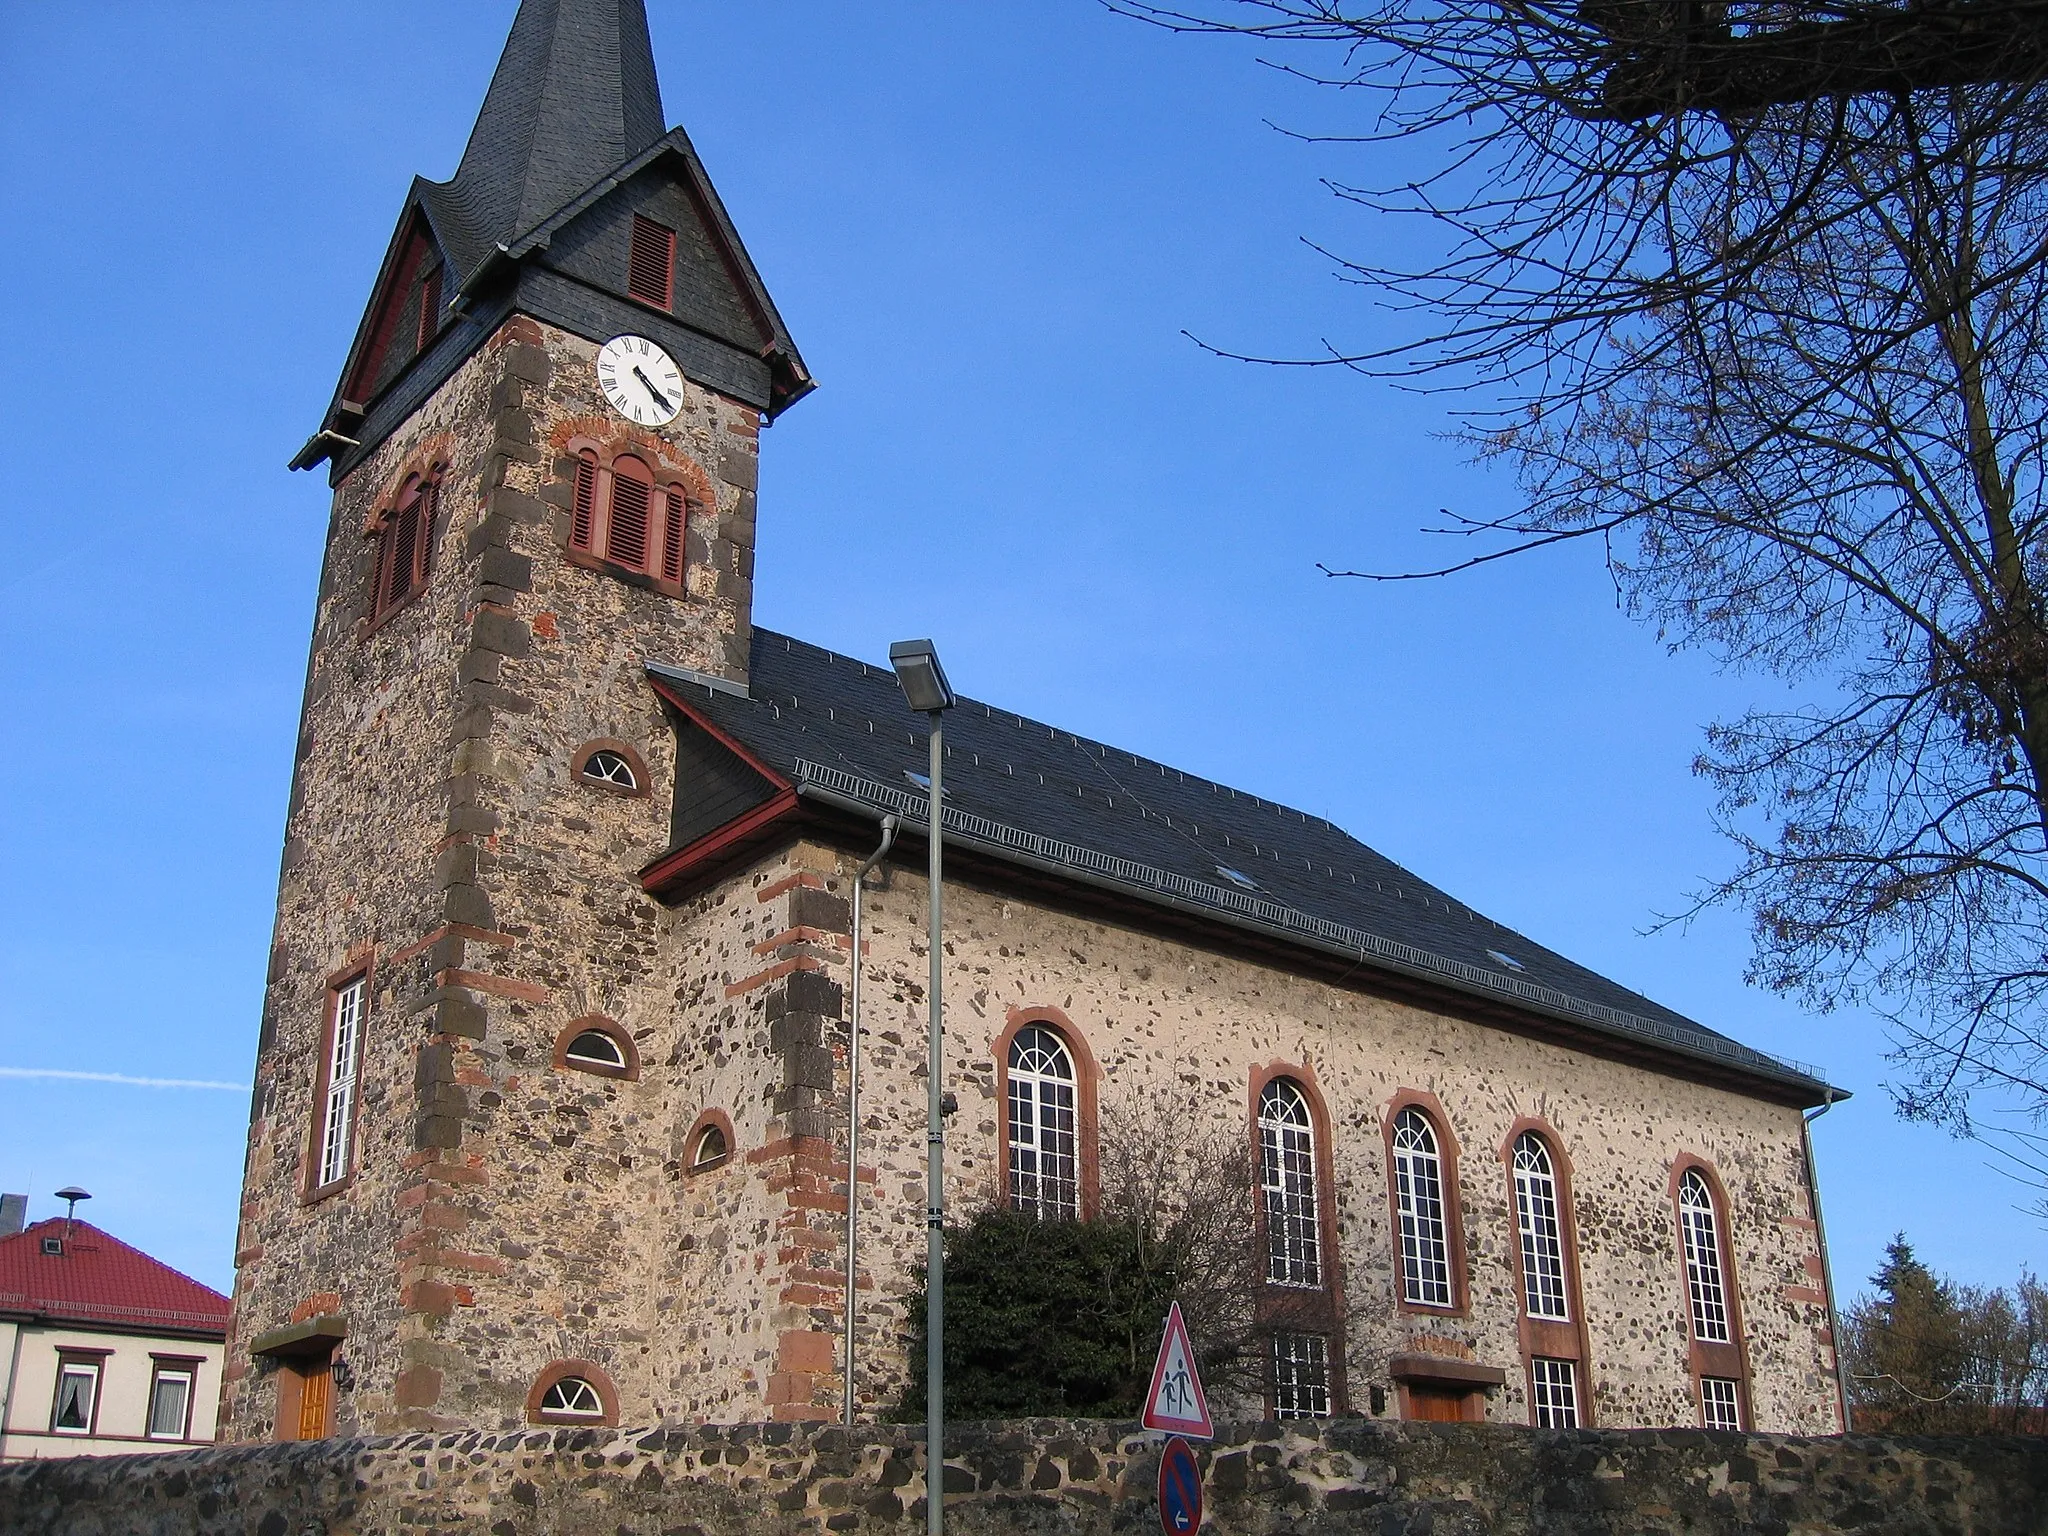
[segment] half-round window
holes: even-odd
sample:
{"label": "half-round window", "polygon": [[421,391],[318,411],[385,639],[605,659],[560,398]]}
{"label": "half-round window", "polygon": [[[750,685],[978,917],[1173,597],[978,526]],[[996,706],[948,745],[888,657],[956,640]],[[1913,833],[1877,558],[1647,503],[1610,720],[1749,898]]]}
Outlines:
{"label": "half-round window", "polygon": [[730,1157],[731,1149],[726,1133],[720,1125],[714,1123],[705,1126],[698,1135],[691,1150],[689,1164],[692,1171],[700,1171],[721,1165]]}
{"label": "half-round window", "polygon": [[1075,1219],[1079,1213],[1079,1174],[1075,1068],[1066,1044],[1053,1030],[1035,1025],[1021,1030],[1010,1043],[1007,1065],[1009,1126],[1008,1145],[1009,1194],[1013,1207],[1044,1219]]}
{"label": "half-round window", "polygon": [[602,749],[591,754],[583,765],[582,776],[585,780],[629,791],[639,788],[631,766],[623,756],[608,749]]}
{"label": "half-round window", "polygon": [[624,1070],[628,1065],[625,1055],[617,1041],[607,1033],[595,1029],[583,1031],[574,1037],[565,1050],[564,1059],[568,1064]]}
{"label": "half-round window", "polygon": [[541,1397],[540,1413],[566,1418],[600,1420],[606,1415],[599,1393],[589,1381],[580,1376],[568,1375],[559,1378],[550,1385]]}

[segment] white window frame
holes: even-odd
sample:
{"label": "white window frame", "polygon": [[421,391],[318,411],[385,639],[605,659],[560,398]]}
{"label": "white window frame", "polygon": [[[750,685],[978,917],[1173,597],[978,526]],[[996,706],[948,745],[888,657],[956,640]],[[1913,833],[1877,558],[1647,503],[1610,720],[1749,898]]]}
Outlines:
{"label": "white window frame", "polygon": [[1718,1214],[1712,1190],[1698,1169],[1689,1167],[1681,1174],[1678,1205],[1694,1339],[1704,1343],[1733,1343],[1733,1334],[1720,1244]]}
{"label": "white window frame", "polygon": [[1535,1131],[1524,1131],[1515,1141],[1512,1161],[1517,1220],[1522,1267],[1524,1309],[1528,1318],[1565,1323],[1571,1320],[1569,1285],[1563,1242],[1562,1201],[1549,1146]]}
{"label": "white window frame", "polygon": [[539,1407],[541,1413],[582,1420],[598,1421],[606,1417],[602,1396],[587,1378],[571,1374],[557,1378],[544,1392]]}
{"label": "white window frame", "polygon": [[1322,1288],[1322,1277],[1316,1156],[1312,1115],[1305,1091],[1292,1079],[1276,1076],[1261,1089],[1258,1122],[1261,1156],[1261,1182],[1267,1246],[1267,1279],[1272,1284],[1311,1289]]}
{"label": "white window frame", "polygon": [[1456,1303],[1455,1277],[1451,1262],[1447,1187],[1437,1130],[1427,1114],[1412,1106],[1402,1109],[1395,1118],[1393,1140],[1397,1204],[1399,1214],[1403,1296],[1409,1304],[1452,1310]]}
{"label": "white window frame", "polygon": [[1535,1355],[1531,1360],[1531,1398],[1532,1424],[1542,1428],[1567,1429],[1579,1427],[1576,1361]]}
{"label": "white window frame", "polygon": [[1741,1383],[1737,1378],[1703,1374],[1699,1379],[1701,1422],[1705,1428],[1741,1431],[1743,1427]]}
{"label": "white window frame", "polygon": [[[50,1414],[51,1434],[88,1439],[94,1435],[104,1372],[104,1361],[100,1359],[60,1358]],[[65,1426],[58,1422],[64,1404],[66,1382],[74,1378],[81,1379],[86,1383],[82,1426]]]}
{"label": "white window frame", "polygon": [[[153,1369],[146,1412],[145,1436],[150,1439],[182,1441],[188,1439],[198,1370],[193,1365],[160,1363]],[[176,1428],[170,1431],[162,1431],[157,1428],[159,1392],[166,1383],[176,1383],[182,1387],[181,1410]]]}
{"label": "white window frame", "polygon": [[1274,1418],[1282,1420],[1327,1418],[1332,1412],[1327,1339],[1322,1334],[1276,1331],[1271,1335],[1269,1357],[1271,1368]]}
{"label": "white window frame", "polygon": [[320,1130],[318,1141],[316,1189],[326,1188],[344,1180],[352,1170],[355,1151],[354,1114],[360,1074],[362,1037],[368,998],[366,971],[344,982],[333,990]]}
{"label": "white window frame", "polygon": [[[589,1028],[578,1032],[564,1049],[564,1063],[581,1066],[596,1066],[618,1071],[628,1071],[629,1064],[623,1048],[609,1032],[601,1029]],[[577,1052],[577,1046],[590,1036],[602,1040],[610,1055],[600,1056]]]}
{"label": "white window frame", "polygon": [[1074,1220],[1080,1216],[1080,1136],[1077,1077],[1072,1052],[1066,1041],[1050,1027],[1033,1023],[1020,1030],[1009,1044],[1007,1056],[1007,1185],[1011,1207],[1044,1220]]}

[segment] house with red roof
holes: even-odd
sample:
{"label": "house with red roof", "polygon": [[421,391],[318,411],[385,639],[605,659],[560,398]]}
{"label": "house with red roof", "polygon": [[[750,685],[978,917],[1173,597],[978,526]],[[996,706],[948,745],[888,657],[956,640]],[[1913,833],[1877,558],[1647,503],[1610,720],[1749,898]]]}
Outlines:
{"label": "house with red roof", "polygon": [[0,1238],[0,1460],[174,1450],[215,1440],[223,1351],[231,1305],[228,1298],[84,1221],[56,1216]]}

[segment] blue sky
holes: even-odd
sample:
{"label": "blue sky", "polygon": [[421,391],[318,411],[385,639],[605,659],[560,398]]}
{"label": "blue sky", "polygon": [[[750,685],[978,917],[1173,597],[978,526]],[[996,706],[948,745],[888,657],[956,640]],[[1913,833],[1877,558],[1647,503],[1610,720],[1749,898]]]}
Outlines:
{"label": "blue sky", "polygon": [[[1262,67],[1249,46],[1156,33],[1079,0],[731,6],[650,0],[669,117],[688,126],[821,387],[763,437],[757,621],[872,659],[905,634],[932,634],[962,690],[1325,815],[1488,914],[1750,1044],[1817,1063],[1856,1096],[1817,1127],[1837,1277],[1854,1292],[1901,1227],[1935,1266],[1974,1283],[2006,1283],[2048,1243],[1980,1149],[1891,1116],[1880,1027],[1855,1012],[1818,1019],[1743,985],[1746,927],[1739,913],[1646,933],[1729,860],[1690,766],[1704,725],[1782,687],[1670,655],[1622,615],[1591,551],[1554,553],[1448,582],[1385,586],[1326,580],[1316,562],[1389,568],[1429,560],[1436,508],[1501,509],[1513,489],[1443,442],[1443,404],[1339,372],[1219,362],[1186,338],[1272,355],[1371,342],[1388,318],[1304,242],[1361,253],[1416,237],[1335,202],[1318,178],[1371,180],[1387,168],[1356,147],[1305,144],[1266,125],[1341,132],[1358,107]],[[0,32],[0,434],[0,703],[12,743],[0,772],[0,1189],[93,1189],[92,1219],[216,1286],[228,1286],[247,1097],[239,1092],[6,1075],[48,1069],[241,1084],[248,1082],[327,487],[282,466],[319,420],[410,175],[451,173],[509,23],[513,0],[185,0],[161,5],[7,7]]]}

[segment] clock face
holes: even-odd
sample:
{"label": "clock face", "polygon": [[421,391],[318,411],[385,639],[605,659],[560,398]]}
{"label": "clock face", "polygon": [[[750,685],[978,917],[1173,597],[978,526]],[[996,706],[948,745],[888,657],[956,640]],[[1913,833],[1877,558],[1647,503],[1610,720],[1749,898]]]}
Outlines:
{"label": "clock face", "polygon": [[683,405],[683,379],[676,364],[660,346],[642,336],[624,335],[607,342],[598,353],[597,374],[604,395],[616,411],[640,426],[653,427],[665,425],[678,415]]}

